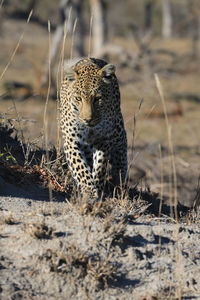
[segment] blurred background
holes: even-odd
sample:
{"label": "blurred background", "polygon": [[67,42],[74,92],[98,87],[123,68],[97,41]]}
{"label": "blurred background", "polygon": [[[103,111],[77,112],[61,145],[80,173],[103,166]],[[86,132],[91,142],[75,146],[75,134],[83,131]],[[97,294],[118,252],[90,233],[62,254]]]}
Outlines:
{"label": "blurred background", "polygon": [[[130,177],[132,184],[143,184],[150,187],[153,191],[161,193],[163,197],[172,197],[173,189],[178,189],[178,199],[187,206],[195,199],[198,189],[200,142],[200,132],[199,128],[200,118],[200,83],[199,79],[200,71],[200,0],[56,0],[52,1],[44,0],[6,0],[0,3],[0,112],[1,120],[10,120],[23,136],[26,142],[39,145],[43,145],[43,137],[45,133],[50,144],[57,145],[61,142],[57,122],[58,117],[57,108],[57,100],[64,67],[82,57],[89,56],[102,58],[116,65],[122,98],[121,105],[127,131],[129,146]],[[159,80],[164,96],[168,119],[167,124],[162,101],[155,80],[155,73]],[[44,118],[45,106],[47,110],[45,117],[47,123],[47,129],[44,133]]]}

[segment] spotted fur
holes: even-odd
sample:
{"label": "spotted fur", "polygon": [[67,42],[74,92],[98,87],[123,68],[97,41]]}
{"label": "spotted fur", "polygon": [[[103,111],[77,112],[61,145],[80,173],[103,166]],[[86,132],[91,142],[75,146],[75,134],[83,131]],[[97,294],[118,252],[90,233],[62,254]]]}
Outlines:
{"label": "spotted fur", "polygon": [[66,70],[66,77],[62,83],[60,95],[60,123],[64,141],[64,149],[67,161],[73,176],[83,196],[89,199],[96,199],[101,198],[105,181],[108,161],[111,165],[113,182],[117,185],[126,181],[127,171],[127,141],[122,114],[120,108],[120,95],[118,83],[115,73],[115,67],[100,59],[89,58],[81,60],[70,69]]}

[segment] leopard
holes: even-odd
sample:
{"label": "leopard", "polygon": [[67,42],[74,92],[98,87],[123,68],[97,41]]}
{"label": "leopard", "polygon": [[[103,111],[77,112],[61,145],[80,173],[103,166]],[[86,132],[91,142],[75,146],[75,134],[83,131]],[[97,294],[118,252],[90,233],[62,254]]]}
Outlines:
{"label": "leopard", "polygon": [[105,60],[96,58],[81,58],[78,62],[71,66],[66,68],[64,78],[60,90],[60,102],[59,106],[60,114],[60,127],[62,132],[64,153],[65,153],[66,161],[72,174],[74,180],[82,198],[92,201],[102,199],[109,165],[110,165],[112,182],[114,186],[120,186],[125,185],[127,178],[127,171],[128,167],[127,156],[127,137],[120,105],[120,93],[118,80],[115,73],[116,69],[115,65],[106,62]]}

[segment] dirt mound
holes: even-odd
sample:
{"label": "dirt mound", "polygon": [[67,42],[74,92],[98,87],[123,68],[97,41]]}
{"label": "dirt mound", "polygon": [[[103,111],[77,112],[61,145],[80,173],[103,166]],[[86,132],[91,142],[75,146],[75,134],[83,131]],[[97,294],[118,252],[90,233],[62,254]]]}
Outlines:
{"label": "dirt mound", "polygon": [[1,255],[0,259],[1,277],[0,299],[86,299],[132,299],[134,293],[134,299],[184,299],[199,297],[200,283],[199,277],[194,275],[199,273],[199,257],[200,253],[198,245],[200,241],[199,223],[200,217],[194,212],[180,223],[175,223],[172,218],[164,217],[158,218],[148,213],[147,205],[139,200],[132,201],[125,199],[107,199],[102,203],[97,203],[89,212],[82,203],[61,202],[53,201],[49,202],[10,197],[1,197],[1,208],[0,212],[1,224]]}

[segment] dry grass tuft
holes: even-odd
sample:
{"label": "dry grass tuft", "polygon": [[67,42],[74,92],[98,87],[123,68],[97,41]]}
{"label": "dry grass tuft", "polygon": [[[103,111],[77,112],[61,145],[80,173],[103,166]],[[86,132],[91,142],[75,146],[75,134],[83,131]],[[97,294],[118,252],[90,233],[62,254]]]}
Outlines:
{"label": "dry grass tuft", "polygon": [[90,215],[94,217],[105,218],[112,216],[117,220],[128,219],[132,219],[132,220],[136,219],[142,215],[148,208],[151,204],[148,203],[139,196],[138,195],[134,197],[130,196],[126,196],[125,198],[107,197],[102,200],[103,201],[99,201],[92,203],[87,202],[81,200],[79,196],[71,202],[70,200],[70,205],[81,215]]}
{"label": "dry grass tuft", "polygon": [[1,222],[3,225],[3,223],[9,225],[13,225],[18,224],[18,222],[15,218],[12,213],[10,213],[6,216],[5,216]]}
{"label": "dry grass tuft", "polygon": [[89,254],[81,250],[75,245],[71,244],[64,249],[58,251],[54,251],[49,248],[44,254],[39,257],[39,259],[48,263],[49,271],[58,273],[62,275],[69,276],[77,280],[84,280],[96,289],[101,289],[105,287],[115,279],[117,271],[117,265],[111,262],[111,257],[106,258],[102,258],[99,253]]}
{"label": "dry grass tuft", "polygon": [[44,220],[43,222],[39,223],[27,224],[24,225],[25,231],[29,233],[30,235],[31,236],[37,239],[51,239],[53,236],[53,228],[45,224]]}
{"label": "dry grass tuft", "polygon": [[88,268],[87,272],[91,281],[94,281],[95,287],[99,289],[100,288],[101,289],[105,288],[116,278],[117,270],[117,265],[113,263],[110,259],[111,258],[102,259],[98,254],[91,259],[89,259]]}
{"label": "dry grass tuft", "polygon": [[82,278],[87,274],[88,256],[76,246],[73,244],[71,244],[64,250],[53,251],[49,248],[43,255],[38,258],[41,260],[45,260],[49,265],[49,271],[64,274],[70,274],[75,277]]}
{"label": "dry grass tuft", "polygon": [[193,208],[188,211],[188,215],[187,213],[186,215],[182,217],[181,221],[184,222],[189,225],[194,224],[199,224],[200,226],[200,212],[199,207],[195,207],[197,208]]}
{"label": "dry grass tuft", "polygon": [[50,189],[55,192],[62,193],[66,193],[67,197],[71,193],[72,187],[71,178],[64,160],[64,154],[60,152],[59,158],[55,148],[48,149],[48,158],[45,151],[34,144],[29,143],[24,145],[22,135],[14,126],[12,121],[5,117],[0,123],[0,161],[1,165],[0,172],[0,176],[8,182],[15,185],[22,185],[20,186],[37,184]]}

